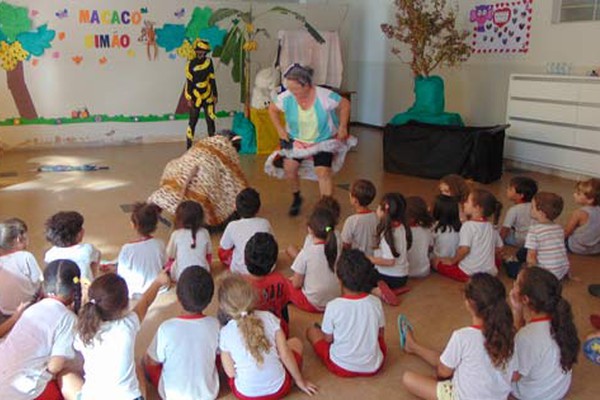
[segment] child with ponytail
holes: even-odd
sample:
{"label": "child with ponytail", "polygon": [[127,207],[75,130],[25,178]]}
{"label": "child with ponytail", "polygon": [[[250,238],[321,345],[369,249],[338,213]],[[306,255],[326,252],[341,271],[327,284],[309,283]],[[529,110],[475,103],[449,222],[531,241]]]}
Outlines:
{"label": "child with ponytail", "polygon": [[174,281],[178,281],[184,269],[195,264],[201,266],[210,272],[210,266],[212,259],[212,247],[209,233],[207,229],[203,227],[204,221],[204,212],[202,207],[199,203],[189,200],[180,203],[176,209],[174,225],[175,229],[172,233],[166,249],[167,256],[171,265],[170,274]]}
{"label": "child with ponytail", "polygon": [[128,287],[129,296],[133,298],[138,297],[144,293],[151,285],[162,269],[166,261],[165,246],[163,241],[152,236],[157,227],[160,210],[157,205],[144,203],[135,203],[131,217],[131,224],[137,235],[135,239],[122,247],[118,257],[117,269],[118,273],[125,281]]}
{"label": "child with ponytail", "polygon": [[340,295],[340,288],[335,273],[335,263],[337,259],[339,250],[338,241],[335,231],[336,217],[328,208],[316,208],[311,215],[308,222],[308,231],[312,241],[312,245],[305,245],[295,259],[291,267],[294,273],[291,279],[290,290],[290,301],[296,306],[304,311],[316,313],[323,312],[327,303]]}
{"label": "child with ponytail", "polygon": [[469,277],[478,272],[485,272],[495,276],[497,272],[495,260],[503,245],[502,241],[494,226],[498,223],[502,205],[488,190],[476,189],[469,194],[464,206],[464,211],[468,218],[461,226],[459,234],[459,246],[454,257],[445,257],[433,259],[433,267],[438,273],[462,282],[468,281]]}
{"label": "child with ponytail", "polygon": [[573,367],[576,362],[580,344],[574,322],[570,304],[562,297],[562,287],[557,277],[547,270],[537,267],[530,267],[521,270],[510,293],[510,298],[516,325],[519,330],[515,339],[515,354],[518,364],[518,369],[513,378],[513,396],[521,400],[531,400],[535,399],[556,400],[564,398],[570,387]]}
{"label": "child with ponytail", "polygon": [[505,400],[511,391],[511,379],[515,368],[513,359],[514,339],[513,317],[506,299],[506,291],[501,281],[492,275],[485,273],[475,273],[466,285],[464,293],[465,306],[471,317],[472,322],[471,326],[454,331],[444,351],[440,353],[417,342],[413,335],[411,326],[405,317],[401,315],[398,322],[400,331],[401,345],[406,353],[415,354],[436,369],[438,379],[410,371],[404,373],[403,382],[409,392],[422,399],[436,400],[469,399]]}
{"label": "child with ponytail", "polygon": [[301,372],[302,356],[302,342],[296,338],[286,339],[277,318],[269,312],[255,310],[256,293],[253,287],[241,276],[231,275],[223,279],[218,292],[220,312],[229,318],[229,322],[221,329],[220,337],[221,361],[233,393],[238,399],[259,399],[264,400],[279,399],[288,394],[291,389],[293,380],[302,391],[310,395],[317,393],[317,387],[309,381],[305,380]]}
{"label": "child with ponytail", "polygon": [[166,272],[160,272],[134,307],[132,311],[128,311],[129,297],[127,284],[123,278],[113,273],[102,275],[93,282],[88,291],[89,300],[83,307],[79,315],[77,326],[77,335],[73,346],[83,355],[84,363],[85,381],[81,389],[79,400],[101,399],[122,400],[135,400],[142,399],[145,391],[145,386],[141,387],[137,377],[138,372],[134,358],[135,339],[145,315],[161,287],[171,282]]}
{"label": "child with ponytail", "polygon": [[68,400],[75,398],[81,379],[78,375],[70,371],[69,360],[75,357],[73,346],[76,317],[81,301],[81,274],[78,265],[69,260],[56,260],[47,265],[44,271],[43,293],[44,298],[25,310],[4,341],[0,345],[0,353],[2,357],[0,364],[0,397],[13,400],[44,399],[54,399],[63,397]]}
{"label": "child with ponytail", "polygon": [[408,252],[412,244],[412,233],[409,227],[406,215],[407,204],[403,195],[399,193],[387,193],[382,198],[376,212],[379,220],[376,233],[379,248],[375,252],[374,256],[369,258],[379,273],[378,284],[373,293],[390,305],[398,305],[396,294],[402,293],[407,281],[409,271]]}

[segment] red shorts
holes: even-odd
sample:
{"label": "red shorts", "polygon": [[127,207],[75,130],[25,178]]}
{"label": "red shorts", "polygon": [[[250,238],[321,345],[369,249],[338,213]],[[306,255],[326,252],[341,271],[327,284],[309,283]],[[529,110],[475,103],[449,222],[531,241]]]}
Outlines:
{"label": "red shorts", "polygon": [[294,288],[290,281],[289,287],[290,295],[290,302],[300,309],[307,312],[314,313],[323,313],[323,311],[317,308],[311,303],[309,301],[304,294],[301,289]]}
{"label": "red shorts", "polygon": [[458,264],[454,264],[450,265],[439,262],[434,268],[438,273],[445,276],[458,281],[463,282],[467,282],[471,277],[468,275],[459,268]]}
{"label": "red shorts", "polygon": [[54,380],[49,381],[46,386],[44,390],[35,400],[64,400],[60,389],[56,380],[57,379],[52,379]]}
{"label": "red shorts", "polygon": [[[242,394],[236,389],[235,384],[235,378],[229,378],[228,382],[231,389],[236,398],[243,400],[277,400],[282,398],[286,396],[291,390],[293,383],[292,378],[290,374],[286,368],[285,378],[284,382],[280,389],[276,392],[272,394],[262,396],[254,397],[249,397]],[[302,356],[294,351],[292,352],[300,370],[302,367]]]}
{"label": "red shorts", "polygon": [[163,366],[162,364],[154,365],[144,364],[144,370],[146,377],[154,387],[158,388],[162,372]]}
{"label": "red shorts", "polygon": [[234,250],[233,248],[229,249],[224,249],[219,247],[218,250],[218,255],[219,259],[223,265],[227,268],[229,268],[231,264],[233,252]]}
{"label": "red shorts", "polygon": [[387,353],[387,347],[385,343],[384,338],[380,336],[378,339],[380,348],[383,354],[384,359],[380,367],[375,371],[370,373],[349,371],[339,366],[332,361],[330,357],[330,350],[331,344],[324,340],[321,340],[313,344],[313,348],[318,357],[323,361],[329,371],[340,377],[367,377],[376,375],[383,367]]}

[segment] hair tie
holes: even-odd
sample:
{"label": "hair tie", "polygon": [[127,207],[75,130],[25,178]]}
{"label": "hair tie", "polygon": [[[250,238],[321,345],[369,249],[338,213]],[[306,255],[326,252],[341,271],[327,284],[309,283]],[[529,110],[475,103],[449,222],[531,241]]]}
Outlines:
{"label": "hair tie", "polygon": [[325,232],[326,232],[328,233],[332,231],[332,227],[330,226],[326,226],[325,228]]}
{"label": "hair tie", "polygon": [[241,318],[243,318],[247,316],[248,314],[248,312],[244,311],[243,310],[240,314]]}
{"label": "hair tie", "polygon": [[89,301],[89,303],[94,304],[92,305],[97,305],[97,301],[93,298],[92,297]]}
{"label": "hair tie", "polygon": [[80,282],[80,278],[76,276],[72,278],[74,279],[72,280],[74,284],[79,284]]}

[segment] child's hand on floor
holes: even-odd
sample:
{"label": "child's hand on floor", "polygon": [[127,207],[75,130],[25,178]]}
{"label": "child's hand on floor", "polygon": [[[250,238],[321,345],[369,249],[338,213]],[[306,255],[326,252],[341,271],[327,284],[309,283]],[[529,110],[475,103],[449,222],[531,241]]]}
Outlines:
{"label": "child's hand on floor", "polygon": [[303,379],[300,381],[296,381],[296,385],[305,393],[311,396],[317,393],[318,391],[318,387],[314,384],[307,380]]}

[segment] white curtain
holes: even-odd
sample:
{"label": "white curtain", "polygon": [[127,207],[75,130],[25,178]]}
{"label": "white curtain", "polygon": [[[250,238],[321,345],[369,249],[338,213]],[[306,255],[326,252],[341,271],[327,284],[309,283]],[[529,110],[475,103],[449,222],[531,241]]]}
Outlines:
{"label": "white curtain", "polygon": [[290,64],[297,63],[304,65],[308,65],[314,69],[314,83],[318,85],[327,85],[336,88],[340,88],[342,81],[343,66],[340,41],[338,32],[330,31],[323,32],[319,31],[319,34],[325,39],[325,43],[319,44],[306,30],[296,30],[292,31],[279,31],[278,35],[280,47],[280,54],[279,58],[281,71],[285,71]]}

